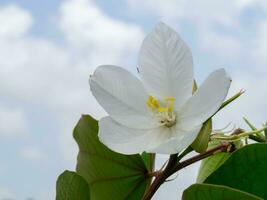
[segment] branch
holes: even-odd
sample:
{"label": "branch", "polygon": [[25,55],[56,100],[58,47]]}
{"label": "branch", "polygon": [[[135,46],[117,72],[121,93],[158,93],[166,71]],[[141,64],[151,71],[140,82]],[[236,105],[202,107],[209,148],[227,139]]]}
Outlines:
{"label": "branch", "polygon": [[[207,151],[201,154],[199,154],[193,157],[183,161],[183,162],[178,163],[178,165],[173,169],[171,173],[173,174],[174,173],[192,164],[208,157],[216,153],[223,152],[227,152],[229,147],[231,147],[231,144],[229,143],[222,143],[222,144]],[[230,152],[233,152],[234,150],[235,149],[230,149]]]}
{"label": "branch", "polygon": [[[227,151],[231,144],[227,142],[228,143],[222,143],[222,144],[207,151],[201,154],[199,154],[193,157],[183,161],[179,163],[179,162],[174,163],[173,160],[177,160],[177,155],[175,154],[170,156],[170,159],[168,164],[164,171],[157,176],[150,187],[145,194],[142,200],[151,200],[151,199],[158,189],[165,181],[168,177],[180,170],[198,161],[208,157],[218,152],[223,152]],[[174,155],[176,155],[176,158],[174,158]]]}

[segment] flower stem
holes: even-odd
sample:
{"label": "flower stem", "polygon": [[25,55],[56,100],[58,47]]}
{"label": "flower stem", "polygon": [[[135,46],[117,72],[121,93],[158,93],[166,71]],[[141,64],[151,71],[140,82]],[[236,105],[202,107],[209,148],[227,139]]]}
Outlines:
{"label": "flower stem", "polygon": [[237,135],[225,136],[219,136],[215,135],[211,137],[211,140],[221,140],[234,141],[239,139],[243,137],[248,137],[252,135],[257,134],[267,129],[267,126],[266,126],[262,128],[257,130],[246,132],[241,133]]}
{"label": "flower stem", "polygon": [[180,170],[194,163],[210,156],[218,152],[224,152],[232,145],[229,143],[222,143],[222,144],[207,151],[201,154],[199,154],[181,162],[173,162],[178,160],[177,155],[178,154],[175,154],[171,155],[170,158],[169,162],[166,167],[164,171],[163,171],[157,176],[153,182],[150,187],[145,194],[142,200],[151,200],[151,199],[158,189],[165,181],[168,177]]}
{"label": "flower stem", "polygon": [[224,102],[222,104],[218,110],[209,118],[211,118],[218,112],[229,104],[233,101],[235,100],[242,95],[245,91],[244,90],[240,90],[239,92],[230,98],[228,99]]}
{"label": "flower stem", "polygon": [[261,137],[253,136],[255,135],[250,135],[249,138],[250,139],[260,143],[263,143],[267,141]]}
{"label": "flower stem", "polygon": [[190,146],[184,150],[177,158],[178,162],[179,161],[185,156],[189,153],[193,151],[194,149]]}
{"label": "flower stem", "polygon": [[[244,90],[240,90],[239,92],[230,98],[228,99],[224,102],[223,103],[220,108],[219,108],[217,112],[222,109],[233,101],[235,100],[242,95],[245,91]],[[212,115],[213,117],[216,113],[213,115]]]}
{"label": "flower stem", "polygon": [[[174,173],[192,164],[210,156],[216,153],[222,152],[226,152],[231,145],[230,143],[222,143],[222,144],[207,151],[201,154],[199,154],[195,156],[183,161],[183,162],[178,163],[173,169],[171,173],[173,174]],[[229,150],[232,151],[233,151],[233,149]]]}

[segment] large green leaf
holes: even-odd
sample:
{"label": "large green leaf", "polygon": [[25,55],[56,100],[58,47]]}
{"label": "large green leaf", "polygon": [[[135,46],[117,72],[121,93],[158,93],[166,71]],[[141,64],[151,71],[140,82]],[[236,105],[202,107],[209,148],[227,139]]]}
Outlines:
{"label": "large green leaf", "polygon": [[[98,131],[98,122],[91,117],[85,114],[80,120],[74,130],[74,137],[79,146],[79,151],[77,167],[76,169],[78,173],[86,179],[89,184],[90,190],[91,198],[95,200],[137,200],[141,198],[150,182],[151,178],[147,176],[149,169],[152,167],[147,167],[142,158],[140,155],[123,155],[112,151],[102,144],[99,140],[97,135]],[[147,160],[149,155],[145,155]]]}
{"label": "large green leaf", "polygon": [[238,189],[256,195],[265,199],[267,199],[267,144],[252,144],[244,147],[240,149],[235,152],[226,160],[224,164],[220,167],[205,180],[205,183],[209,183],[214,184],[223,185]]}
{"label": "large green leaf", "polygon": [[[201,183],[205,181],[205,179],[221,166],[230,156],[230,153],[226,152],[218,152],[220,153],[215,153],[215,154],[203,160],[202,161],[199,170],[197,179],[197,183]],[[214,141],[209,144],[209,148],[208,149],[212,148],[220,144],[220,142]]]}
{"label": "large green leaf", "polygon": [[212,120],[211,118],[204,122],[201,129],[193,143],[192,142],[191,146],[196,152],[201,153],[205,152],[208,146],[209,141],[211,132],[212,132]]}
{"label": "large green leaf", "polygon": [[185,190],[183,194],[182,200],[263,200],[263,199],[248,193],[235,189],[224,186],[207,184],[194,184]]}
{"label": "large green leaf", "polygon": [[90,200],[90,196],[89,189],[87,182],[80,176],[74,172],[69,171],[65,171],[59,176],[56,185],[56,200]]}

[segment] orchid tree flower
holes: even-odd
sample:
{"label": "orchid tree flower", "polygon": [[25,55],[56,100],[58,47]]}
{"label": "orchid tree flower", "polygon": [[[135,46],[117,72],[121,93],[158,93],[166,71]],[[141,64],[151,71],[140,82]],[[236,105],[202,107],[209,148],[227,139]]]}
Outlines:
{"label": "orchid tree flower", "polygon": [[126,70],[117,66],[107,65],[99,66],[90,77],[90,87],[93,94],[99,103],[105,110],[110,115],[99,120],[99,138],[102,143],[114,151],[124,154],[134,154],[144,152],[168,154],[178,153],[187,147],[193,142],[200,130],[203,123],[215,113],[219,109],[227,94],[230,86],[231,80],[224,69],[219,69],[211,73],[192,96],[192,88],[194,79],[193,74],[193,62],[191,52],[189,48],[186,44],[174,30],[163,23],[159,23],[151,33],[144,39],[139,56],[139,65],[140,79],[136,77]]}

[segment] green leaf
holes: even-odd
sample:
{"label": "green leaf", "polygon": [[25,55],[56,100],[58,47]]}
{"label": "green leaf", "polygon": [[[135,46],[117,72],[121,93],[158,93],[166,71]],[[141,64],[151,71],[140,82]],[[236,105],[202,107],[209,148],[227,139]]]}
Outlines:
{"label": "green leaf", "polygon": [[247,118],[243,117],[243,118],[246,123],[251,129],[251,130],[256,131],[257,129]]}
{"label": "green leaf", "polygon": [[90,190],[91,198],[95,200],[108,200],[112,199],[121,200],[130,200],[141,199],[146,189],[150,182],[151,178],[147,175],[149,171],[141,156],[142,155],[123,155],[112,151],[102,144],[99,140],[97,135],[98,133],[98,125],[97,121],[88,115],[83,115],[74,130],[74,137],[79,147],[78,161],[76,171],[79,174],[85,178],[89,184]]}
{"label": "green leaf", "polygon": [[264,200],[260,198],[251,194],[238,190],[224,186],[207,184],[194,184],[185,190],[183,194],[182,200]]}
{"label": "green leaf", "polygon": [[89,189],[87,182],[80,176],[74,172],[69,171],[65,171],[59,176],[56,185],[56,200],[90,200],[90,196]]}
{"label": "green leaf", "polygon": [[[197,179],[197,183],[201,183],[205,181],[205,179],[221,166],[230,156],[230,153],[226,152],[219,152],[221,153],[217,153],[203,160],[202,161],[199,170]],[[211,148],[216,146],[220,143],[217,141],[213,141],[209,146],[209,148]]]}
{"label": "green leaf", "polygon": [[265,199],[267,199],[267,154],[267,144],[260,143],[256,144],[253,144],[243,147],[235,152],[227,159],[223,165],[222,165],[213,173],[205,180],[205,183],[215,184],[228,186],[234,188],[256,195]]}
{"label": "green leaf", "polygon": [[209,141],[211,132],[212,132],[212,119],[210,118],[204,123],[198,135],[194,141],[191,145],[191,146],[196,152],[201,153],[205,152],[208,146]]}

